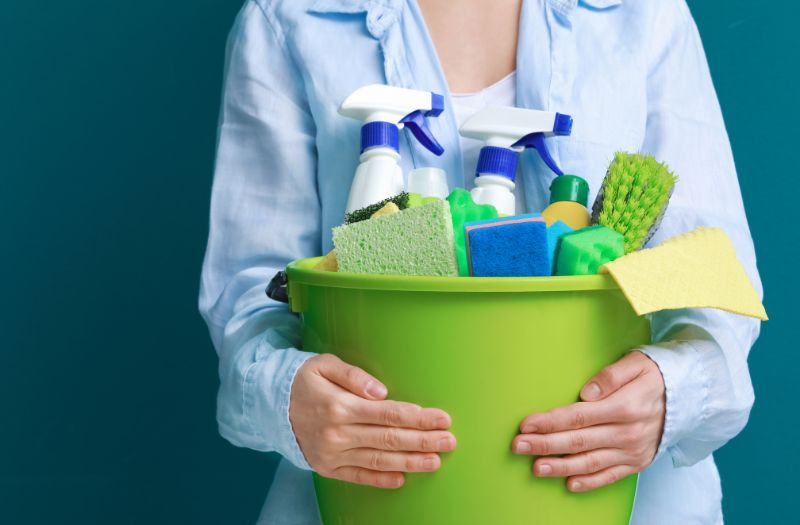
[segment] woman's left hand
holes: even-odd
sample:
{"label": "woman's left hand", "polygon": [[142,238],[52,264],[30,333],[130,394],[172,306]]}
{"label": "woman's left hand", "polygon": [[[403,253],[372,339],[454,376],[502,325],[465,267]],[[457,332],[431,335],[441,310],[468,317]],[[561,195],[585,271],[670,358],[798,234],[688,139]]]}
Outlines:
{"label": "woman's left hand", "polygon": [[580,394],[581,402],[542,413],[531,414],[522,421],[519,434],[513,439],[512,450],[518,454],[540,456],[533,462],[533,474],[542,477],[567,477],[567,489],[574,492],[584,492],[610,484],[621,478],[641,471],[651,463],[658,449],[663,429],[665,410],[665,386],[657,365],[641,352],[633,352],[601,371],[586,383]]}

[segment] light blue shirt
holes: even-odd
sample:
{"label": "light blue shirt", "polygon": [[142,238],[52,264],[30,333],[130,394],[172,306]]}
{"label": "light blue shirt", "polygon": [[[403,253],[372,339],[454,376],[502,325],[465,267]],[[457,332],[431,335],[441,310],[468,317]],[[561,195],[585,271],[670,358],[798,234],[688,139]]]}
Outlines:
{"label": "light blue shirt", "polygon": [[[331,229],[342,221],[348,191],[358,160],[360,123],[336,114],[342,99],[361,85],[377,83],[449,93],[417,3],[412,0],[249,0],[237,19],[229,41],[207,252],[203,269],[200,306],[219,356],[218,422],[221,434],[235,445],[280,453],[284,458],[262,515],[262,523],[316,524],[318,515],[307,464],[297,444],[287,415],[291,388],[296,371],[312,355],[302,351],[298,318],[264,296],[269,279],[292,260],[323,254],[331,248]],[[517,59],[517,106],[571,113],[575,122],[572,136],[547,139],[555,159],[566,172],[582,175],[595,193],[616,150],[647,152],[666,162],[681,177],[662,225],[652,244],[702,225],[722,227],[734,242],[741,260],[759,291],[761,286],[729,142],[697,29],[684,0],[525,0],[522,11]],[[653,315],[653,345],[643,349],[659,365],[666,385],[666,417],[663,437],[655,462],[642,473],[632,522],[640,525],[722,523],[720,481],[711,454],[744,428],[754,398],[746,358],[760,328],[756,321],[713,310],[678,310]],[[447,152],[437,158],[406,137],[401,140],[402,167],[437,166],[448,171],[451,187],[461,186],[463,171],[456,122],[447,111],[430,125]],[[546,207],[552,175],[534,153],[527,152],[522,159],[525,199],[531,213]]]}

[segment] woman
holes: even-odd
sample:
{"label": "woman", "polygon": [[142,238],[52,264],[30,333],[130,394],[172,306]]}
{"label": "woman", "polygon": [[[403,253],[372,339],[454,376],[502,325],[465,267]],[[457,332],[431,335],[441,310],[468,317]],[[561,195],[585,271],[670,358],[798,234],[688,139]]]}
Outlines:
{"label": "woman", "polygon": [[[400,141],[404,173],[416,166],[440,166],[448,172],[450,187],[471,186],[476,144],[458,138],[458,123],[486,105],[510,105],[567,112],[576,119],[572,137],[551,139],[551,151],[564,171],[582,175],[596,191],[615,150],[644,151],[666,161],[681,178],[655,243],[705,224],[725,228],[757,288],[760,282],[729,143],[697,30],[684,0],[463,0],[459,3],[445,0],[249,0],[238,17],[229,44],[208,249],[204,267],[200,305],[220,357],[219,425],[221,434],[236,445],[280,453],[283,457],[259,523],[319,524],[309,468],[329,477],[391,489],[403,485],[403,472],[431,472],[440,468],[439,454],[457,447],[446,412],[393,401],[380,380],[333,357],[302,352],[297,318],[264,296],[265,283],[291,260],[326,253],[331,247],[330,229],[341,222],[351,179],[358,162],[359,123],[336,114],[340,102],[360,85],[379,83],[446,93],[446,112],[430,124],[447,152],[439,159],[411,141]],[[755,321],[715,311],[685,309],[653,316],[653,345],[636,349],[586,382],[579,403],[526,417],[511,445],[513,453],[536,455],[532,475],[565,477],[569,491],[590,491],[634,472],[642,472],[632,521],[637,524],[722,523],[720,480],[711,454],[744,427],[754,398],[745,359],[760,327]],[[546,206],[551,175],[535,156],[524,154],[517,201],[521,210],[540,211]]]}

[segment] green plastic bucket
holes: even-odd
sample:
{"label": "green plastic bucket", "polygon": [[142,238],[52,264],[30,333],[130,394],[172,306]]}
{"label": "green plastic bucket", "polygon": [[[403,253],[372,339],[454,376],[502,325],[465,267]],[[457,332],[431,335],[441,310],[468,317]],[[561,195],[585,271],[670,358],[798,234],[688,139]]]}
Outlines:
{"label": "green plastic bucket", "polygon": [[315,485],[323,522],[327,525],[504,524],[566,524],[621,525],[629,522],[636,489],[636,475],[593,492],[578,494],[567,492],[564,479],[533,477],[530,458],[511,454],[510,444],[526,414],[576,402],[581,387],[592,375],[633,348],[651,340],[648,320],[637,316],[610,275],[533,278],[447,278],[361,275],[311,270],[318,259],[304,259],[288,266],[290,308],[302,315],[304,346],[307,351],[336,354],[347,362],[365,369],[387,385],[391,398],[443,409],[451,415],[458,449],[443,456],[442,467],[437,473],[408,474],[405,486],[395,491],[361,486],[315,476]]}

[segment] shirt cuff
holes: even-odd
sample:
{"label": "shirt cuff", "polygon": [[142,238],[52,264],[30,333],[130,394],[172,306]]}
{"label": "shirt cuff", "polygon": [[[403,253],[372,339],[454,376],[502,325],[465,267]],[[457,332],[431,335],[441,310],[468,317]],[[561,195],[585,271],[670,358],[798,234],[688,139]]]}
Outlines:
{"label": "shirt cuff", "polygon": [[243,398],[245,419],[250,425],[253,433],[272,445],[272,449],[279,453],[300,469],[312,470],[301,451],[290,422],[289,413],[292,386],[298,370],[307,360],[317,354],[302,351],[292,348],[274,349],[265,336],[258,345],[255,362],[248,368],[244,378]]}
{"label": "shirt cuff", "polygon": [[660,444],[654,460],[655,462],[665,451],[670,454],[674,467],[687,466],[692,463],[685,457],[677,443],[700,425],[706,417],[709,391],[709,377],[700,354],[690,342],[671,341],[645,346],[638,349],[657,364],[664,380],[666,401],[664,428]]}

